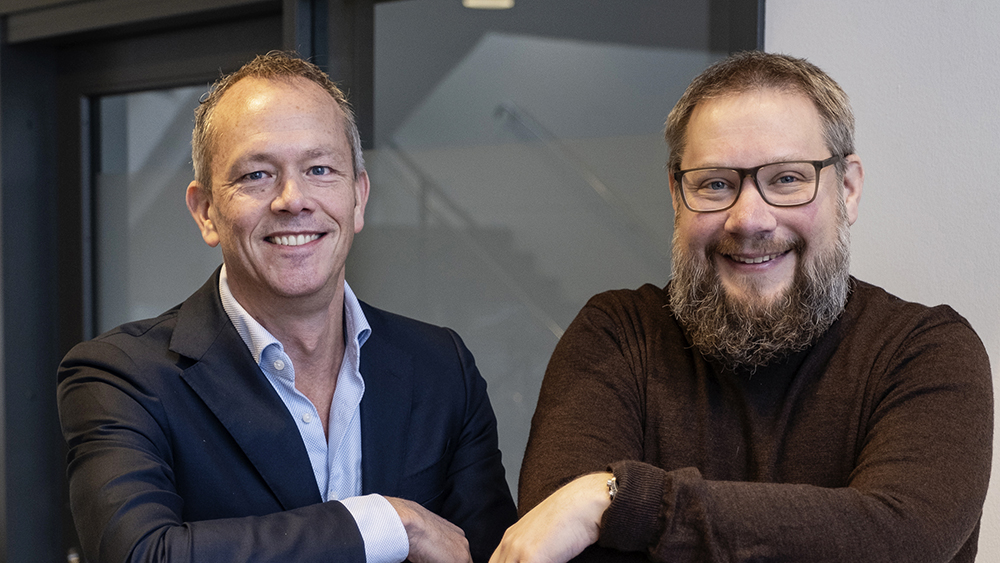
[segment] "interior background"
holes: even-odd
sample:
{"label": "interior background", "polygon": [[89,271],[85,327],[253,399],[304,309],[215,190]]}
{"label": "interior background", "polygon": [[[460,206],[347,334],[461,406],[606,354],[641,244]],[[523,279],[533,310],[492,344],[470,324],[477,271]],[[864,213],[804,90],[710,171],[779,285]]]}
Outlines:
{"label": "interior background", "polygon": [[[662,263],[652,269],[617,267],[552,283],[546,269],[570,262],[587,263],[586,251],[558,254],[544,235],[516,238],[563,214],[570,230],[590,224],[582,220],[595,206],[581,203],[565,214],[567,198],[543,200],[515,180],[524,172],[550,186],[581,182],[576,159],[561,157],[563,147],[600,171],[603,183],[636,187],[638,216],[653,217],[660,237],[670,228],[654,219],[662,215],[656,175],[666,149],[657,135],[674,89],[655,90],[665,77],[655,51],[664,46],[691,57],[692,74],[703,65],[694,51],[726,52],[708,33],[693,45],[677,44],[676,12],[670,9],[651,34],[630,29],[598,36],[597,43],[618,44],[613,51],[646,61],[605,80],[573,88],[562,75],[541,75],[518,94],[560,84],[567,94],[590,96],[600,108],[577,119],[557,119],[539,136],[527,113],[487,95],[512,87],[475,67],[502,52],[530,44],[556,62],[592,71],[616,58],[599,61],[564,31],[580,13],[571,11],[531,18],[487,37],[472,34],[468,19],[455,23],[439,40],[455,49],[432,57],[417,57],[416,29],[398,29],[414,49],[400,57],[398,77],[375,77],[402,98],[412,101],[376,124],[362,123],[370,138],[397,143],[404,151],[371,151],[372,174],[383,187],[399,176],[399,186],[426,186],[374,201],[365,240],[376,266],[399,241],[399,228],[423,224],[429,247],[483,256],[476,239],[453,236],[457,226],[474,224],[517,265],[525,244],[536,245],[549,257],[506,270],[541,281],[542,303],[555,308],[543,315],[519,297],[511,307],[498,297],[512,286],[486,268],[456,267],[451,258],[421,262],[451,275],[455,285],[437,284],[437,297],[416,303],[390,272],[368,271],[352,262],[359,286],[389,288],[390,297],[364,296],[379,305],[419,307],[415,314],[433,321],[469,296],[448,288],[499,280],[503,291],[479,294],[477,302],[491,322],[457,327],[474,348],[481,365],[502,366],[530,346],[551,346],[560,327],[590,292],[662,278]],[[928,303],[948,302],[971,321],[988,348],[996,375],[1000,358],[1000,233],[992,177],[998,149],[998,116],[1000,8],[984,0],[948,2],[770,0],[766,12],[765,48],[810,58],[833,75],[851,95],[858,118],[858,142],[868,179],[854,236],[853,272],[903,297]],[[85,14],[94,28],[76,39],[102,38],[106,28],[121,38],[124,22],[166,12],[178,14],[171,25],[201,25],[206,3],[232,8],[214,16],[237,26],[249,15],[256,23],[239,32],[273,43],[299,36],[309,8],[363,6],[364,0],[40,0],[2,0],[0,34],[0,179],[2,183],[3,399],[0,403],[0,518],[0,561],[55,560],[66,523],[58,520],[63,466],[52,398],[54,366],[68,345],[62,326],[80,324],[80,296],[66,280],[79,273],[80,253],[62,242],[81,239],[78,213],[57,197],[67,155],[60,152],[68,137],[55,133],[66,119],[52,109],[63,94],[56,74],[66,70],[81,80],[97,74],[94,61],[47,39],[79,24],[79,17],[49,18],[49,9]],[[526,146],[513,168],[508,158],[496,158],[478,176],[515,178],[502,187],[518,196],[490,203],[490,189],[461,194],[488,202],[485,215],[458,214],[443,195],[454,179],[440,155],[510,156],[516,143]],[[489,389],[501,414],[501,438],[508,467],[515,466],[519,447],[509,441],[524,433],[534,397],[496,383]],[[441,115],[457,113],[448,89],[428,85],[468,85],[490,115],[485,121],[470,120],[465,131],[441,130]],[[586,137],[586,126],[617,113],[625,103],[650,105],[646,132],[619,128],[616,139]],[[993,487],[986,502],[979,561],[1000,561],[1000,496]],[[498,325],[527,326],[533,322],[547,330],[500,348],[480,347],[474,340],[497,342],[491,331]],[[130,52],[132,58],[148,57],[168,74],[189,70],[169,53]],[[400,154],[418,155],[438,191],[398,162]],[[544,360],[531,360],[514,367],[526,375],[524,390],[537,383]],[[359,89],[365,92],[364,58],[347,60]],[[547,129],[561,129],[566,139],[554,145],[541,141]],[[496,218],[501,215],[521,221],[509,232],[498,231]],[[586,2],[599,11],[611,4],[620,13],[634,2]],[[470,130],[491,135],[489,143],[467,144]],[[407,20],[429,30],[445,22],[436,18]],[[148,21],[126,33],[156,32],[158,24]],[[555,0],[518,0],[521,6],[554,6]],[[362,97],[361,117],[372,115],[375,101]],[[680,71],[669,88],[683,88],[690,76]],[[655,10],[688,3],[648,0]],[[712,10],[730,2],[711,0],[707,20],[714,25]],[[622,158],[610,158],[606,144],[622,148]],[[428,126],[429,136],[414,135],[418,121]],[[209,49],[214,53],[233,48],[220,40]],[[117,147],[140,152],[149,149],[137,143]],[[601,221],[600,230],[610,230],[621,221]],[[119,10],[89,11],[89,7],[115,5]],[[237,49],[226,53],[233,60],[247,58]],[[127,112],[119,99],[108,110]],[[610,255],[606,249],[593,248],[593,257]],[[405,10],[407,0],[388,3]],[[394,258],[413,261],[410,253]]]}

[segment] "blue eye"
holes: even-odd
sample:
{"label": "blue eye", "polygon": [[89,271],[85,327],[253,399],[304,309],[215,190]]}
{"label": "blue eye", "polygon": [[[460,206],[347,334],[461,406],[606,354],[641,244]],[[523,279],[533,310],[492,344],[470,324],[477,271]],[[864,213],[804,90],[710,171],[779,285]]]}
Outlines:
{"label": "blue eye", "polygon": [[255,171],[250,173],[249,173],[244,176],[245,179],[251,181],[255,181],[263,179],[266,174],[262,171]]}
{"label": "blue eye", "polygon": [[773,183],[778,184],[787,184],[802,181],[798,177],[790,175],[784,175],[775,179]]}
{"label": "blue eye", "polygon": [[318,166],[314,166],[310,168],[309,172],[313,175],[324,175],[332,173],[332,169],[329,167],[320,165]]}

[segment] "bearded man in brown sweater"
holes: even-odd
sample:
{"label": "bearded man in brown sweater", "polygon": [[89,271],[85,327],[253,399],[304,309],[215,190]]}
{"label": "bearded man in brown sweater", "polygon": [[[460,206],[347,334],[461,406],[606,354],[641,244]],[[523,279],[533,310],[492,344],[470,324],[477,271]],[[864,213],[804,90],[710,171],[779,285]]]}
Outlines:
{"label": "bearded man in brown sweater", "polygon": [[947,306],[929,307],[904,301],[849,275],[849,228],[857,218],[863,182],[862,160],[855,154],[853,115],[846,95],[831,78],[806,60],[752,51],[721,60],[696,78],[670,114],[667,124],[671,194],[674,208],[673,278],[664,289],[653,286],[604,293],[592,298],[560,340],[545,375],[520,476],[520,521],[508,530],[491,562],[592,560],[715,561],[971,562],[975,559],[981,514],[990,474],[993,414],[990,366],[984,347],[966,320]]}

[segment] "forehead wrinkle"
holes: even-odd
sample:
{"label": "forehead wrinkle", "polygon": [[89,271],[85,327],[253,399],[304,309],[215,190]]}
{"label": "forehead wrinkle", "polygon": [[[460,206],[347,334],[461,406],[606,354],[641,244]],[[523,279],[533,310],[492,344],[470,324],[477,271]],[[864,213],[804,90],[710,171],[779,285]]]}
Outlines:
{"label": "forehead wrinkle", "polygon": [[[283,158],[279,151],[268,151],[264,150],[246,154],[236,159],[236,164],[263,162],[263,163],[276,164],[283,160]],[[331,147],[316,147],[302,151],[296,160],[305,160],[333,156],[338,152]]]}

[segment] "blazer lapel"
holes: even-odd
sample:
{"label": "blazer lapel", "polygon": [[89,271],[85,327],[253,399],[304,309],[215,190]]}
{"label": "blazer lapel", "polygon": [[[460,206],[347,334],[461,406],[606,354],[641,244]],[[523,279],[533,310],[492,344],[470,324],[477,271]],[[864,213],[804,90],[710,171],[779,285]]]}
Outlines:
{"label": "blazer lapel", "polygon": [[225,313],[218,294],[218,271],[204,286],[182,305],[171,345],[172,350],[196,361],[181,375],[229,432],[286,510],[322,501],[308,456],[297,428],[285,406],[254,361],[249,351]]}
{"label": "blazer lapel", "polygon": [[375,492],[388,496],[400,496],[399,483],[402,474],[407,444],[412,441],[409,437],[413,378],[413,359],[411,354],[395,346],[386,340],[386,329],[378,312],[363,304],[365,314],[372,328],[371,336],[362,348],[360,370],[365,383],[365,391],[361,404],[362,462],[362,487],[364,495]]}

